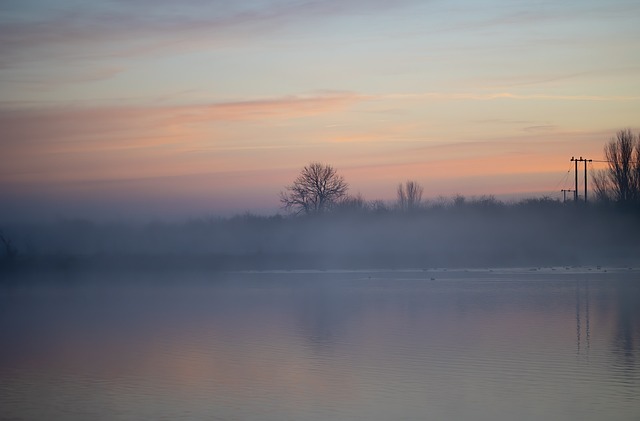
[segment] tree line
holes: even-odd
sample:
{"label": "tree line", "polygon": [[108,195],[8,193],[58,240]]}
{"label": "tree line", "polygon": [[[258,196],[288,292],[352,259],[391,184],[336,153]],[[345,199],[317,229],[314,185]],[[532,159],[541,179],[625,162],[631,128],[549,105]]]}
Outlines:
{"label": "tree line", "polygon": [[[333,166],[317,162],[312,162],[304,167],[291,185],[286,186],[285,191],[280,192],[280,201],[284,210],[294,215],[323,213],[334,210],[359,209],[370,207],[381,209],[387,206],[381,201],[375,201],[368,204],[360,194],[353,196],[348,193],[349,185]],[[399,184],[397,188],[397,209],[409,211],[417,209],[422,204],[423,187],[416,181],[410,180],[403,184]]]}
{"label": "tree line", "polygon": [[510,203],[501,202],[492,196],[466,197],[460,195],[427,200],[423,198],[424,188],[416,181],[410,180],[397,185],[395,202],[367,201],[359,194],[350,194],[348,182],[332,166],[316,162],[305,166],[293,182],[279,195],[283,208],[291,215],[331,215],[331,218],[288,218],[282,215],[262,216],[246,214],[228,218],[214,217],[171,223],[132,224],[125,221],[101,224],[85,220],[63,220],[52,223],[26,223],[0,227],[0,270],[25,267],[48,268],[81,265],[136,267],[189,267],[218,268],[295,267],[318,267],[324,265],[378,266],[429,265],[468,265],[571,264],[586,262],[636,262],[639,255],[640,212],[640,139],[629,130],[623,130],[606,143],[604,152],[608,167],[594,175],[596,196],[592,196],[591,206],[575,206],[547,197],[532,198]]}
{"label": "tree line", "polygon": [[[297,178],[280,193],[280,201],[284,210],[295,215],[324,213],[334,210],[374,208],[378,209],[387,208],[383,202],[377,201],[367,203],[361,195],[349,196],[349,185],[333,166],[317,162],[313,162],[303,168]],[[636,135],[629,129],[618,131],[615,137],[604,145],[604,155],[607,168],[593,172],[592,177],[596,202],[606,204],[615,204],[621,207],[640,210],[640,134]],[[397,186],[396,199],[393,209],[403,211],[415,211],[423,206],[422,198],[424,189],[419,183],[413,180],[409,180]],[[461,205],[467,200],[458,194],[453,200],[454,204]],[[483,196],[480,201],[497,201],[491,196]],[[542,200],[549,201],[549,197]]]}

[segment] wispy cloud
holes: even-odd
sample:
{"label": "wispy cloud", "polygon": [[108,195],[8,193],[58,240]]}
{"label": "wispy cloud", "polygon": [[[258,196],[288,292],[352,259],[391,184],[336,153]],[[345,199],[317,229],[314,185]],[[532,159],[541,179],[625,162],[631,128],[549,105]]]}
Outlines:
{"label": "wispy cloud", "polygon": [[114,0],[100,3],[89,3],[72,10],[47,7],[46,1],[41,4],[40,11],[25,19],[9,15],[0,21],[0,67],[10,67],[19,62],[47,59],[68,60],[94,60],[106,57],[127,57],[171,51],[183,51],[193,48],[213,48],[232,45],[247,39],[263,39],[270,34],[279,32],[287,26],[294,25],[308,28],[311,23],[317,24],[324,19],[342,15],[367,14],[398,8],[415,0],[397,2],[354,0],[296,0],[257,2],[232,2],[222,1],[204,2],[197,0],[181,2],[179,10],[175,8],[175,2],[159,1],[147,1],[127,2]]}
{"label": "wispy cloud", "polygon": [[592,80],[626,77],[634,76],[640,73],[640,67],[636,66],[621,67],[605,68],[568,73],[532,74],[526,74],[489,78],[479,79],[478,83],[484,85],[484,89],[490,90],[505,89],[512,89],[518,87],[526,87],[530,86],[558,84],[558,82],[563,83],[574,80]]}
{"label": "wispy cloud", "polygon": [[[217,124],[239,122],[244,126],[253,121],[260,127],[273,121],[305,118],[340,111],[367,98],[347,91],[314,95],[281,97],[250,100],[175,106],[110,106],[100,107],[74,106],[6,108],[0,108],[0,128],[4,136],[0,142],[3,153],[0,159],[4,175],[30,167],[39,160],[48,160],[55,155],[71,157],[75,154],[89,154],[96,157],[102,153],[119,151],[132,154],[136,151],[148,151],[152,153],[183,152],[201,149],[205,142],[207,150],[237,150],[248,149],[247,144],[237,144],[232,147],[226,142],[217,145],[220,135],[215,135]],[[277,148],[276,144],[272,142],[257,148]]]}
{"label": "wispy cloud", "polygon": [[315,115],[342,109],[357,102],[372,98],[373,97],[352,93],[329,93],[318,96],[292,96],[244,101],[221,103],[208,105],[200,108],[199,112],[194,113],[195,117],[201,119],[224,120],[245,120],[269,118],[296,118]]}
{"label": "wispy cloud", "polygon": [[626,95],[580,95],[542,94],[523,94],[508,92],[495,92],[485,93],[463,92],[423,92],[424,93],[389,94],[380,96],[380,98],[397,99],[438,100],[474,100],[481,101],[505,99],[522,100],[544,100],[567,101],[636,101],[640,100],[640,96],[634,95],[624,96]]}
{"label": "wispy cloud", "polygon": [[535,126],[528,126],[523,128],[524,131],[527,132],[539,133],[540,132],[551,132],[557,129],[557,126],[553,125],[537,125]]}
{"label": "wispy cloud", "polygon": [[41,92],[55,88],[61,85],[65,85],[79,83],[89,83],[113,78],[124,71],[124,67],[105,64],[93,63],[89,63],[85,65],[76,65],[69,67],[44,66],[44,67],[35,66],[27,68],[16,68],[4,69],[2,73],[2,82],[8,85],[13,85],[20,88]]}
{"label": "wispy cloud", "polygon": [[507,27],[548,26],[556,24],[566,26],[571,22],[595,19],[601,24],[618,21],[622,18],[632,16],[640,11],[640,4],[632,1],[621,1],[597,2],[590,4],[575,1],[555,2],[542,1],[514,2],[507,2],[477,3],[469,2],[465,6],[465,13],[461,13],[457,5],[453,4],[445,6],[448,15],[457,17],[453,21],[443,20],[435,27],[427,29],[428,32],[453,32],[462,33],[471,32],[476,33],[483,30],[495,30]]}

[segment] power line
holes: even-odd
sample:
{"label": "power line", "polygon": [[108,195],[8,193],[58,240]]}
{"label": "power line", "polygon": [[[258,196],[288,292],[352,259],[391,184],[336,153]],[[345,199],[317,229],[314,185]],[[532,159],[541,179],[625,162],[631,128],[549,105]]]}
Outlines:
{"label": "power line", "polygon": [[568,170],[565,172],[563,177],[558,181],[553,189],[553,191],[556,191],[558,187],[560,187],[561,184],[563,189],[566,187],[566,182],[568,178],[568,176],[571,171],[571,169],[572,165],[570,163]]}
{"label": "power line", "polygon": [[624,164],[625,162],[626,161],[622,161],[604,160],[592,160],[590,161],[601,163],[611,163]]}

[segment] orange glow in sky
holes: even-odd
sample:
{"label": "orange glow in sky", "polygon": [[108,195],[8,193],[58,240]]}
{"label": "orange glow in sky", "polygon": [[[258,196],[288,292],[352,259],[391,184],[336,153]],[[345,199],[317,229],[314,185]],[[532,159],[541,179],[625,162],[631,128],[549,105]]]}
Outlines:
{"label": "orange glow in sky", "polygon": [[362,193],[366,199],[393,200],[397,184],[411,178],[424,186],[426,197],[465,195],[546,195],[559,198],[571,155],[601,159],[603,145],[623,127],[637,131],[640,106],[640,3],[621,0],[592,3],[573,1],[559,3],[492,1],[485,3],[404,0],[393,2],[267,0],[220,4],[186,0],[178,12],[167,5],[143,1],[132,4],[114,1],[88,2],[25,0],[5,6],[0,21],[4,41],[0,47],[0,130],[0,191],[14,213],[41,203],[65,214],[88,204],[126,214],[130,209],[172,209],[185,215],[278,211],[278,192],[293,180],[300,168],[314,160],[334,165],[346,178],[353,193]]}

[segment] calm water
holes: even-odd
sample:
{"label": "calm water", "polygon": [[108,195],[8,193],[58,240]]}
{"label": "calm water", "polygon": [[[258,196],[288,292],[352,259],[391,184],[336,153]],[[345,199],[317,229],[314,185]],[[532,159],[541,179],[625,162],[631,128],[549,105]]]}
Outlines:
{"label": "calm water", "polygon": [[377,420],[640,420],[640,272],[629,270],[558,270],[339,272],[240,273],[221,275],[89,276],[22,287],[14,285],[0,288],[0,419],[19,420]]}

